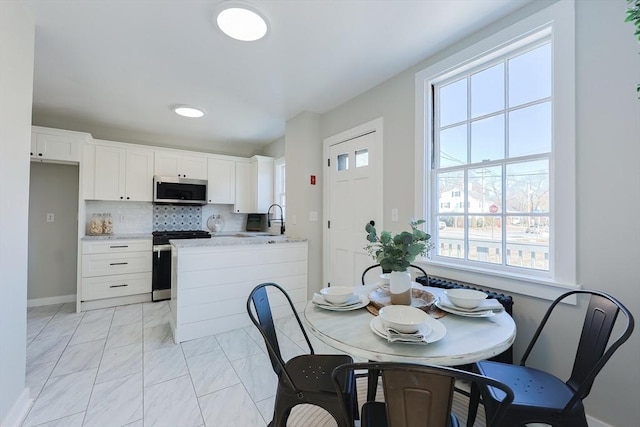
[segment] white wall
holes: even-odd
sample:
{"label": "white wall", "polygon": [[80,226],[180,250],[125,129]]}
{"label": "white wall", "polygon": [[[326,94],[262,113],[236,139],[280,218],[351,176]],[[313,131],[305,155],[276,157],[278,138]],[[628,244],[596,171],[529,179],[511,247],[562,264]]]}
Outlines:
{"label": "white wall", "polygon": [[[287,213],[287,234],[308,239],[308,291],[310,297],[322,287],[322,227],[324,223],[322,219],[322,164],[317,160],[322,158],[322,140],[319,134],[320,116],[314,113],[304,112],[286,122],[285,155],[288,160],[286,165]],[[310,212],[316,212],[318,216],[318,221],[309,221]],[[316,175],[316,185],[310,185],[310,178],[311,174]]]}
{"label": "white wall", "polygon": [[35,29],[33,21],[20,1],[0,1],[0,228],[0,425],[17,425],[27,409],[24,405],[28,403],[28,392],[25,388],[27,264],[29,165],[29,156],[31,132],[31,114]]}
{"label": "white wall", "polygon": [[[578,280],[586,288],[599,289],[612,294],[622,300],[640,321],[640,222],[637,218],[640,207],[640,106],[634,87],[640,80],[640,46],[633,34],[633,25],[624,22],[626,4],[624,0],[576,1],[577,187]],[[452,54],[538,10],[550,2],[536,1],[523,9],[467,38],[322,116],[321,139],[325,138],[381,116],[384,120],[384,228],[391,230],[406,228],[406,220],[414,211],[413,191],[414,103],[414,77],[416,72]],[[635,426],[640,416],[637,393],[640,388],[640,347],[637,329],[629,341],[619,350],[597,379],[585,405],[588,414],[613,426]],[[574,307],[561,307],[559,327],[553,329],[554,333],[540,342],[540,351],[532,355],[531,363],[567,378],[572,361],[564,355],[574,346],[580,327],[568,327],[577,311]],[[514,311],[519,333],[514,348],[516,358],[520,357],[549,302],[514,294]],[[401,222],[390,222],[390,208],[399,208]],[[296,181],[304,178],[291,176]],[[396,188],[406,188],[402,193]]]}

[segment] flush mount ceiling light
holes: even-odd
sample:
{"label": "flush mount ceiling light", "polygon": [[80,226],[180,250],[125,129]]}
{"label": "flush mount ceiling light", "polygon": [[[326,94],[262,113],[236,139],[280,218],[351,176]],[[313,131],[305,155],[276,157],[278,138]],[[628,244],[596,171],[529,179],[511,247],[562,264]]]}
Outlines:
{"label": "flush mount ceiling light", "polygon": [[172,107],[172,110],[177,114],[184,117],[193,118],[199,118],[205,115],[204,111],[190,106],[184,105],[177,105]]}
{"label": "flush mount ceiling light", "polygon": [[234,39],[242,41],[255,41],[261,39],[267,34],[268,28],[266,20],[262,14],[253,7],[241,2],[224,2],[218,10],[216,21],[218,26],[223,33]]}

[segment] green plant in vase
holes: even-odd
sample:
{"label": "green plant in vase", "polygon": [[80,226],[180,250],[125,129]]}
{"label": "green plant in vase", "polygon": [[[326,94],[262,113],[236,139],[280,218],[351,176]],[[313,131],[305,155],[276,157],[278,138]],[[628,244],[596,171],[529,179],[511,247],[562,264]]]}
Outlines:
{"label": "green plant in vase", "polygon": [[411,231],[404,231],[399,233],[392,237],[391,233],[387,231],[383,231],[378,235],[375,227],[368,223],[365,228],[369,244],[364,248],[381,266],[384,271],[405,271],[418,255],[426,255],[431,248],[431,236],[417,227],[426,222],[423,220],[410,221]]}
{"label": "green plant in vase", "polygon": [[418,255],[426,255],[432,246],[430,235],[417,228],[426,221],[422,220],[410,221],[411,231],[404,231],[392,236],[390,232],[382,231],[379,236],[374,226],[366,223],[367,240],[369,244],[364,248],[380,265],[384,272],[390,272],[389,279],[390,284],[391,304],[411,305],[411,275],[406,271]]}

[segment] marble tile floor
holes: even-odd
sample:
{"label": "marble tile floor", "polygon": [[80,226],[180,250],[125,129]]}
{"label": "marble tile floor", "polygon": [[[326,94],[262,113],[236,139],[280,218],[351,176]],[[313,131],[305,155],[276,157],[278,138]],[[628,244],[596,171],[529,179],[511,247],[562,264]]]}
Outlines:
{"label": "marble tile floor", "polygon": [[[192,427],[206,426],[263,427],[271,420],[277,381],[270,364],[262,337],[253,326],[174,345],[169,324],[169,305],[164,302],[144,303],[76,313],[74,304],[61,304],[28,308],[26,382],[34,402],[22,426],[68,427],[83,426],[117,427],[122,426],[138,427],[145,426]],[[294,318],[276,319],[282,353],[285,359],[306,353],[306,346]],[[316,352],[336,352],[310,336]]]}

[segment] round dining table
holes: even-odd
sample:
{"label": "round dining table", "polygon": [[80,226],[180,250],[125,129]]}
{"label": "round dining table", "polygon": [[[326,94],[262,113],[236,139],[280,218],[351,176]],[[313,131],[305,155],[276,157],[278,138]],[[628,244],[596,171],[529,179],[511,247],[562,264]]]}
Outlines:
{"label": "round dining table", "polygon": [[[446,329],[444,335],[436,341],[426,344],[391,343],[374,333],[370,325],[374,315],[364,308],[348,311],[331,311],[317,306],[309,301],[304,309],[304,317],[309,329],[315,337],[332,347],[356,358],[372,361],[414,363],[447,366],[463,365],[490,358],[507,350],[515,340],[516,326],[511,316],[503,311],[487,317],[465,317],[449,313],[438,319]],[[442,298],[444,290],[439,288],[424,287],[414,282],[413,286],[429,292],[438,298]],[[370,285],[354,288],[355,292],[366,296],[379,285]]]}

